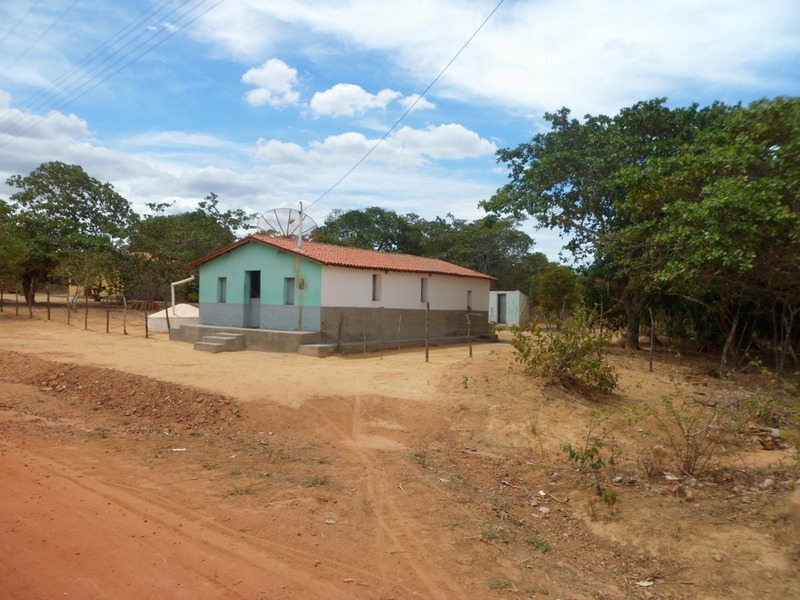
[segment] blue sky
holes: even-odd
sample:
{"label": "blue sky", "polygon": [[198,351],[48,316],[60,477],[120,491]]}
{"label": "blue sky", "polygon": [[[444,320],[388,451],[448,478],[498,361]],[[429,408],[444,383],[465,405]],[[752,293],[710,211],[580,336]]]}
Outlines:
{"label": "blue sky", "polygon": [[[147,202],[175,202],[174,211],[192,210],[209,192],[217,193],[224,208],[242,208],[259,213],[278,207],[305,207],[320,225],[331,210],[377,206],[430,219],[448,214],[471,220],[483,216],[477,205],[505,183],[508,173],[495,160],[496,149],[520,145],[543,129],[543,113],[567,106],[576,115],[613,113],[640,100],[666,96],[670,105],[749,102],[760,98],[800,94],[800,4],[793,0],[505,0],[439,80],[377,149],[335,189],[319,199],[366,154],[438,75],[498,5],[498,0],[317,0],[268,2],[261,0],[5,0],[0,7],[0,178],[29,173],[43,162],[55,160],[81,165],[92,177],[109,182],[143,214]],[[529,228],[540,250],[555,260],[561,244],[556,235]],[[0,183],[0,198],[14,192]]]}

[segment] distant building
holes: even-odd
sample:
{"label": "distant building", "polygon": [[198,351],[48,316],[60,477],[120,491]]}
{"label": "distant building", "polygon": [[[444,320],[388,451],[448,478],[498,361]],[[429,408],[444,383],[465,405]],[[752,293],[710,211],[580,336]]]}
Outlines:
{"label": "distant building", "polygon": [[[306,241],[300,246],[296,239],[251,235],[198,260],[192,266],[199,267],[199,326],[305,333],[299,344],[371,347],[421,344],[425,335],[427,310],[429,336],[431,344],[464,341],[468,334],[473,337],[490,336],[488,320],[490,276],[439,260],[400,254],[385,253]],[[181,338],[193,335],[182,328]]]}
{"label": "distant building", "polygon": [[532,311],[526,295],[520,291],[491,291],[489,298],[489,322],[499,325],[526,327],[530,324],[531,320]]}

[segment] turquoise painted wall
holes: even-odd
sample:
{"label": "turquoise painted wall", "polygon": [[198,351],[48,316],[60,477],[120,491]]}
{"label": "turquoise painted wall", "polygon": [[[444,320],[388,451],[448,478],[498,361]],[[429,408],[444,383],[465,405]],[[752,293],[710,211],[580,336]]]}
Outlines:
{"label": "turquoise painted wall", "polygon": [[217,303],[218,285],[218,277],[227,277],[227,304],[246,304],[247,284],[245,275],[246,271],[261,271],[261,305],[284,305],[284,280],[291,277],[295,278],[295,306],[320,307],[322,266],[292,254],[280,252],[276,249],[255,242],[251,242],[233,250],[228,254],[215,258],[199,268],[200,305]]}

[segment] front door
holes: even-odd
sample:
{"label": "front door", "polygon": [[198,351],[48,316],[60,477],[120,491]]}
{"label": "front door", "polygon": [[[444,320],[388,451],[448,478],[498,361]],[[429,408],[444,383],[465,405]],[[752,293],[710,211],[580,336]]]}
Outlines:
{"label": "front door", "polygon": [[500,324],[504,324],[507,322],[506,309],[506,294],[497,294],[497,322]]}
{"label": "front door", "polygon": [[246,298],[248,302],[245,307],[245,327],[259,328],[260,324],[261,299],[260,297],[261,271],[246,271]]}

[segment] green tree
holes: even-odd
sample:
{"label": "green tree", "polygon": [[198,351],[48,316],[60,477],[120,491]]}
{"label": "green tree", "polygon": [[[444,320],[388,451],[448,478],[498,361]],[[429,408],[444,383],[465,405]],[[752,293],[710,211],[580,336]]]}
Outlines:
{"label": "green tree", "polygon": [[59,267],[71,278],[79,272],[78,266],[101,254],[112,253],[122,245],[137,217],[127,200],[115,191],[110,183],[102,183],[88,175],[81,166],[48,161],[26,176],[14,175],[5,183],[20,190],[10,197],[11,215],[15,222],[17,234],[25,243],[25,254],[21,264],[21,277],[26,300],[33,302],[37,282],[49,280]]}
{"label": "green tree", "polygon": [[165,298],[171,282],[185,278],[192,270],[189,263],[237,240],[237,231],[249,229],[256,216],[239,209],[220,211],[217,194],[211,193],[204,200],[199,202],[197,210],[172,215],[164,214],[171,204],[147,204],[153,214],[145,216],[131,233],[127,256],[124,260],[128,267],[123,269],[127,281],[126,288],[150,299]]}
{"label": "green tree", "polygon": [[22,264],[26,251],[26,245],[10,217],[11,209],[6,203],[0,200],[0,286],[10,283],[18,284],[22,271]]}
{"label": "green tree", "polygon": [[501,218],[491,215],[471,222],[463,219],[457,219],[450,214],[444,219],[440,218],[421,224],[423,234],[422,249],[424,256],[440,259],[490,275],[497,279],[496,286],[500,289],[527,289],[532,272],[541,265],[544,255],[531,253],[534,242],[531,237],[518,228],[518,221],[513,218]]}
{"label": "green tree", "polygon": [[[616,233],[641,220],[652,218],[653,212],[642,206],[640,211],[631,209],[629,189],[624,175],[627,169],[674,153],[691,133],[697,111],[696,107],[670,110],[663,99],[655,99],[624,109],[615,117],[587,115],[582,122],[571,117],[568,108],[544,115],[552,130],[537,135],[528,143],[498,152],[498,160],[508,164],[510,181],[489,200],[480,204],[487,210],[520,218],[528,215],[534,217],[541,226],[558,229],[570,240],[565,247],[579,257],[620,265],[620,254],[624,254],[628,264],[635,264],[635,257],[643,250],[635,245],[610,244]],[[613,289],[626,314],[628,347],[638,348],[639,327],[645,294],[642,279],[618,267],[609,273],[609,290]]]}
{"label": "green tree", "polygon": [[[760,312],[774,316],[772,332],[776,332],[776,368],[783,369],[800,309],[800,123],[800,99],[777,98],[727,110],[723,123],[704,130],[669,164],[643,170],[650,180],[649,186],[682,191],[678,198],[663,204],[663,224],[653,229],[651,240],[653,251],[650,262],[654,284],[665,291],[701,304],[718,323],[724,340],[719,371],[724,373],[738,330],[748,316],[757,331]],[[678,172],[673,171],[676,161],[683,167]]]}
{"label": "green tree", "polygon": [[377,207],[371,207],[361,210],[343,211],[339,209],[333,210],[325,220],[324,225],[317,230],[317,238],[320,242],[378,251],[419,255],[421,251],[420,217],[412,213],[400,215],[393,211]]}
{"label": "green tree", "polygon": [[386,252],[395,252],[440,259],[496,277],[498,287],[505,289],[526,289],[531,275],[547,261],[541,253],[532,254],[533,239],[518,228],[518,222],[512,218],[499,218],[492,215],[473,221],[457,219],[452,215],[427,221],[412,213],[401,216],[390,210],[374,207],[361,210],[333,210],[317,233],[317,239],[321,242]]}
{"label": "green tree", "polygon": [[533,304],[541,310],[549,328],[551,320],[555,320],[558,330],[566,317],[570,309],[580,304],[581,300],[580,278],[576,272],[568,266],[555,263],[550,263],[532,277],[532,285],[530,294]]}

